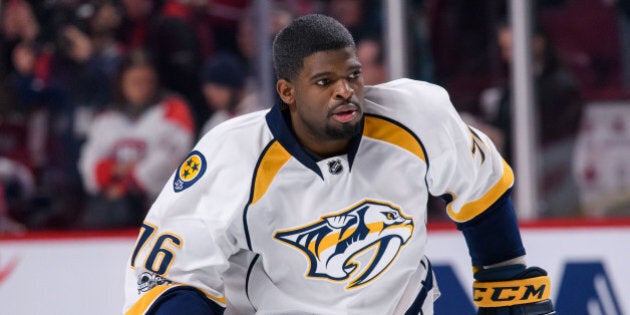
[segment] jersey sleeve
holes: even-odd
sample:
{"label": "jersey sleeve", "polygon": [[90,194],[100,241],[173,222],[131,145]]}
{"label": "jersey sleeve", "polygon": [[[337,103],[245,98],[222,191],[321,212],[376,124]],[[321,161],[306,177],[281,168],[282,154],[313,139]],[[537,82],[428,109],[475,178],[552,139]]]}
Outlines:
{"label": "jersey sleeve", "polygon": [[219,141],[209,133],[191,152],[173,174],[152,206],[140,230],[139,236],[127,266],[125,285],[126,302],[124,307],[126,314],[152,314],[163,305],[170,307],[192,296],[187,292],[182,299],[177,298],[167,303],[166,300],[183,294],[174,292],[184,290],[193,290],[198,298],[206,299],[207,305],[216,305],[220,308],[226,307],[226,299],[223,281],[223,274],[229,267],[228,259],[244,245],[238,243],[241,231],[239,216],[247,200],[251,175],[246,175],[249,169],[233,158],[234,148],[226,148],[226,141]]}
{"label": "jersey sleeve", "polygon": [[447,214],[464,234],[474,266],[486,266],[525,255],[510,195],[514,180],[514,175],[511,168],[504,160],[490,139],[481,131],[465,124],[451,103],[447,93],[443,88],[428,84],[421,86],[416,85],[415,98],[428,101],[419,105],[422,109],[420,115],[425,127],[419,128],[424,133],[421,137],[428,156],[427,184],[431,194],[443,198],[447,203]]}

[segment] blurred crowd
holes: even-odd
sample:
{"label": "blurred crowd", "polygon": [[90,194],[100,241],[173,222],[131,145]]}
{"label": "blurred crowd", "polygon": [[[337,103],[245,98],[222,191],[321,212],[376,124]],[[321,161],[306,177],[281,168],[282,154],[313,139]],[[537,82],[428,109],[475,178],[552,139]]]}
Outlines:
{"label": "blurred crowd", "polygon": [[[138,227],[146,211],[168,178],[194,144],[207,130],[232,117],[270,107],[274,100],[266,100],[263,81],[274,75],[260,72],[259,38],[272,40],[275,33],[295,17],[309,13],[329,14],[347,26],[355,38],[366,84],[378,84],[388,79],[385,57],[384,12],[381,0],[268,0],[268,24],[261,24],[258,0],[6,0],[0,2],[0,233],[42,229],[105,229]],[[574,168],[572,162],[585,104],[593,100],[627,100],[630,96],[630,35],[630,8],[629,1],[564,0],[537,0],[532,41],[537,94],[536,117],[540,152],[541,214],[545,216],[587,216],[578,195],[581,177],[593,176],[593,167]],[[512,41],[506,1],[471,1],[409,0],[407,4],[408,77],[442,84],[450,93],[454,104],[470,124],[489,134],[510,163],[512,158],[510,68]],[[562,19],[582,22],[571,28],[557,21]],[[259,30],[259,25],[269,25],[267,30]],[[583,12],[590,12],[586,21]]]}

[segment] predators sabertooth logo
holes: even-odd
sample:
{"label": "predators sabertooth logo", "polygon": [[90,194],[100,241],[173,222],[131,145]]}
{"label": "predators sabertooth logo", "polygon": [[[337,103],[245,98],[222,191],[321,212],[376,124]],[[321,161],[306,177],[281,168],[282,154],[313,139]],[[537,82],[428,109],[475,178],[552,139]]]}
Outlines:
{"label": "predators sabertooth logo", "polygon": [[[349,279],[356,271],[357,275],[350,281],[346,288],[351,289],[364,285],[376,278],[394,261],[403,245],[410,239],[414,228],[412,219],[405,216],[401,213],[400,209],[389,204],[369,200],[365,200],[340,213],[324,217],[308,226],[290,230],[276,232],[275,238],[300,250],[308,257],[310,266],[307,277],[317,277],[337,281],[343,281]],[[371,257],[367,256],[369,261],[365,267],[360,268],[356,259],[369,253],[373,253]]]}

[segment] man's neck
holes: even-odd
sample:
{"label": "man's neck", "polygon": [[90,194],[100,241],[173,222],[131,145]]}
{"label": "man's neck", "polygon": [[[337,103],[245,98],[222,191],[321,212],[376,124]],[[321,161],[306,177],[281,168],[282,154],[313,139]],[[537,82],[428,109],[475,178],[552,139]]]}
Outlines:
{"label": "man's neck", "polygon": [[317,161],[330,157],[346,153],[349,147],[351,139],[329,140],[323,140],[314,136],[313,134],[305,130],[297,130],[290,114],[285,116],[287,123],[296,139],[305,150],[310,155]]}

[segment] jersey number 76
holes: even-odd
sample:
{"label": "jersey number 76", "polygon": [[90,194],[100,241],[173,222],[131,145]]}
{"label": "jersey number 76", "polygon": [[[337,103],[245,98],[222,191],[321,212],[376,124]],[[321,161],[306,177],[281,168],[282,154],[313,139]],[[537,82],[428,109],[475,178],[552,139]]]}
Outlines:
{"label": "jersey number 76", "polygon": [[144,262],[144,268],[159,275],[166,275],[174,260],[175,255],[174,250],[183,247],[183,242],[180,237],[175,235],[172,233],[164,233],[156,234],[157,227],[146,222],[142,224],[139,236],[130,261],[131,268],[137,268],[136,261],[138,255],[146,245],[150,245],[151,249]]}

